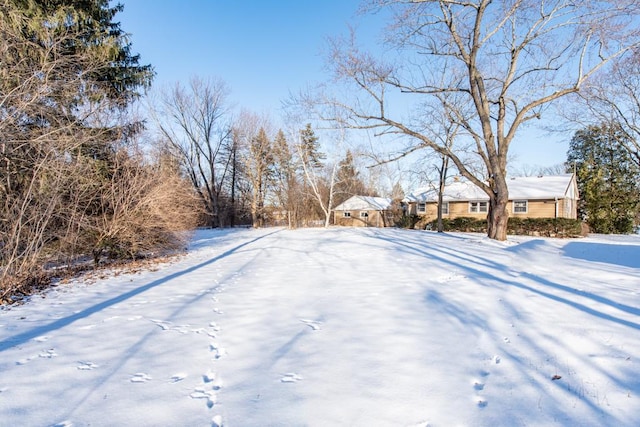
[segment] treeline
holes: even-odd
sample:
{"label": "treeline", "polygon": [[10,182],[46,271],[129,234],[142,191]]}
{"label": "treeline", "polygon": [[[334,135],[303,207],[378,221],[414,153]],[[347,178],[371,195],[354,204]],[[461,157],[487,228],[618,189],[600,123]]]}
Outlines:
{"label": "treeline", "polygon": [[222,227],[249,224],[257,227],[272,223],[294,227],[328,223],[332,206],[353,194],[374,194],[361,179],[351,153],[343,150],[343,161],[329,162],[321,151],[318,138],[310,125],[298,127],[288,133],[274,129],[267,118],[245,112],[234,118],[226,103],[228,89],[221,81],[194,79],[185,87],[177,83],[153,104],[148,117],[138,117],[132,108],[151,86],[154,73],[151,65],[143,65],[114,17],[123,7],[110,5],[108,0],[77,2],[69,0],[41,1],[0,0],[0,213],[0,304],[49,280],[48,267],[74,266],[81,260],[98,264],[105,259],[136,258],[182,248],[195,226]]}
{"label": "treeline", "polygon": [[322,151],[319,138],[310,124],[291,127],[287,132],[274,126],[269,117],[244,111],[234,117],[228,105],[229,88],[220,80],[194,77],[186,85],[179,83],[163,91],[149,106],[153,120],[153,128],[159,132],[155,137],[155,145],[172,160],[188,179],[198,199],[202,214],[200,223],[209,227],[284,225],[292,228],[326,223],[332,207],[354,194],[374,195],[374,191],[361,176],[351,151],[337,146],[334,151],[342,150],[341,160],[330,161]]}
{"label": "treeline", "polygon": [[140,65],[138,56],[134,55],[125,35],[113,18],[121,6],[110,7],[108,0],[97,0],[85,2],[0,0],[0,174],[0,301],[4,301],[14,292],[24,290],[43,280],[45,262],[60,265],[85,257],[98,263],[102,257],[133,257],[159,250],[178,247],[183,244],[184,232],[195,226],[197,219],[197,200],[177,166],[160,153],[146,153],[139,141],[143,122],[135,119],[128,108],[152,82],[153,70],[149,65]]}

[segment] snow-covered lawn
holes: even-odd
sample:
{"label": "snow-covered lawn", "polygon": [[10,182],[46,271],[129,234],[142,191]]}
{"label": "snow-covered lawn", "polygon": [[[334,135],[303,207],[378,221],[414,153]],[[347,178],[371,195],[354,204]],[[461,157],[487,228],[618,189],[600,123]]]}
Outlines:
{"label": "snow-covered lawn", "polygon": [[501,244],[473,234],[441,234],[409,230],[332,228],[293,230],[272,229],[198,231],[188,255],[154,270],[62,285],[23,305],[0,311],[0,425],[41,426],[372,426],[638,426],[640,414],[640,236],[597,236],[575,240],[511,237]]}

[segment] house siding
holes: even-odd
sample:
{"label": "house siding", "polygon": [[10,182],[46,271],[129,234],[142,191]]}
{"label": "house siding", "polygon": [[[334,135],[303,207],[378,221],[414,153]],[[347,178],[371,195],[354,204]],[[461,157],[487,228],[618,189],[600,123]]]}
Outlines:
{"label": "house siding", "polygon": [[[525,218],[577,218],[576,203],[572,203],[572,199],[559,199],[557,202],[557,217],[556,214],[556,200],[527,200],[527,213],[513,213],[513,200],[509,201],[507,208],[510,217]],[[450,218],[467,217],[479,219],[483,219],[487,217],[487,212],[477,213],[469,212],[469,201],[449,201],[449,214],[444,214],[442,218]],[[418,213],[418,215],[426,217],[428,221],[437,219],[437,203],[433,202],[426,202],[426,213]],[[416,213],[416,204],[412,204],[409,209],[412,215]]]}
{"label": "house siding", "polygon": [[[350,210],[345,212],[350,212],[351,216],[349,217],[344,217],[344,211],[336,210],[334,213],[334,225],[353,227],[386,227],[391,225],[391,220],[383,218],[381,212],[368,210],[364,211],[356,210]],[[369,216],[366,218],[360,218],[360,212],[366,212]]]}

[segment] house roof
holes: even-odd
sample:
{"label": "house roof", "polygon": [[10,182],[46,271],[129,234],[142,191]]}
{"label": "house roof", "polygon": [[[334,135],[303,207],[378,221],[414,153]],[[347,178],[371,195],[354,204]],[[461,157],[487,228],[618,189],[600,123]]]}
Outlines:
{"label": "house roof", "polygon": [[[544,200],[567,197],[577,199],[577,188],[573,174],[564,175],[527,177],[516,177],[507,179],[510,200]],[[488,200],[488,194],[472,183],[467,181],[453,182],[446,186],[443,196],[443,201],[481,201]],[[404,202],[433,202],[438,200],[437,190],[433,188],[422,188],[405,197]]]}
{"label": "house roof", "polygon": [[347,211],[351,210],[370,211],[380,211],[389,209],[392,203],[391,199],[379,197],[361,196],[356,195],[335,207],[334,210]]}

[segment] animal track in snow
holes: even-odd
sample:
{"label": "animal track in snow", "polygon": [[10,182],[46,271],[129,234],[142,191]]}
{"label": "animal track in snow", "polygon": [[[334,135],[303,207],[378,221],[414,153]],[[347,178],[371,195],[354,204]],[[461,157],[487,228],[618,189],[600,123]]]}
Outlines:
{"label": "animal track in snow", "polygon": [[310,327],[314,330],[320,330],[321,328],[320,326],[322,323],[318,321],[304,319],[300,319],[300,321]]}
{"label": "animal track in snow", "polygon": [[478,399],[477,403],[478,407],[483,408],[485,408],[488,404],[488,402],[487,401],[482,399]]}
{"label": "animal track in snow", "polygon": [[476,381],[475,383],[474,381],[474,389],[478,391],[480,391],[484,389],[485,385],[486,384],[482,383]]}
{"label": "animal track in snow", "polygon": [[179,382],[183,380],[187,377],[187,374],[183,373],[176,373],[170,377],[170,381],[171,383],[175,383]]}
{"label": "animal track in snow", "polygon": [[217,415],[212,418],[212,427],[223,427],[223,424],[221,415]]}
{"label": "animal track in snow", "polygon": [[294,383],[299,381],[303,379],[304,378],[295,373],[287,373],[282,377],[280,381],[284,383]]}
{"label": "animal track in snow", "polygon": [[220,390],[222,387],[222,382],[221,380],[217,378],[216,374],[212,372],[207,372],[207,373],[203,375],[203,382],[206,384],[210,384],[212,389],[215,390]]}
{"label": "animal track in snow", "polygon": [[92,370],[99,367],[100,366],[92,362],[86,361],[80,361],[78,366],[77,367],[78,370]]}
{"label": "animal track in snow", "polygon": [[46,350],[38,354],[38,357],[43,358],[49,358],[49,359],[57,356],[57,354],[53,348],[52,349]]}
{"label": "animal track in snow", "polygon": [[212,408],[217,402],[217,398],[216,394],[212,391],[207,391],[202,388],[197,388],[188,396],[194,399],[206,399],[208,408]]}
{"label": "animal track in snow", "polygon": [[145,373],[135,373],[130,379],[131,382],[135,383],[139,383],[146,382],[152,379],[152,377]]}
{"label": "animal track in snow", "polygon": [[210,344],[210,351],[215,352],[215,358],[218,359],[226,355],[227,354],[225,349],[219,346],[217,343],[214,342]]}
{"label": "animal track in snow", "polygon": [[170,322],[159,320],[151,319],[149,320],[158,326],[163,330],[169,330],[171,327],[172,323]]}

